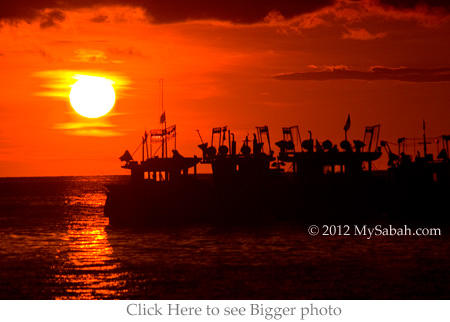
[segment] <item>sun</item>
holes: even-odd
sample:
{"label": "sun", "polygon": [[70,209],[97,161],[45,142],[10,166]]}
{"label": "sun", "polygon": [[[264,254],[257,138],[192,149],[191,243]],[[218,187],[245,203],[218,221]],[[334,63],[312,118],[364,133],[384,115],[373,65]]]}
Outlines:
{"label": "sun", "polygon": [[77,113],[85,117],[92,118],[97,118],[107,114],[112,108],[115,102],[115,92],[112,85],[112,81],[102,77],[94,76],[88,76],[84,75],[79,77],[78,81],[72,85],[72,88],[69,96],[71,105]]}

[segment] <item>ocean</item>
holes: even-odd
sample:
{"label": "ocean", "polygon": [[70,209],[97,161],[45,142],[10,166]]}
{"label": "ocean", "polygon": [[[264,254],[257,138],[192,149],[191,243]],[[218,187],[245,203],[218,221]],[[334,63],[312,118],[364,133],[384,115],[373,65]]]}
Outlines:
{"label": "ocean", "polygon": [[342,236],[309,235],[307,226],[297,222],[279,222],[220,224],[201,224],[131,228],[109,226],[109,220],[104,214],[106,184],[125,183],[129,178],[121,176],[0,178],[0,300],[56,299],[234,299],[269,299],[273,300],[294,299],[450,299],[450,241],[448,227],[440,227],[440,236]]}

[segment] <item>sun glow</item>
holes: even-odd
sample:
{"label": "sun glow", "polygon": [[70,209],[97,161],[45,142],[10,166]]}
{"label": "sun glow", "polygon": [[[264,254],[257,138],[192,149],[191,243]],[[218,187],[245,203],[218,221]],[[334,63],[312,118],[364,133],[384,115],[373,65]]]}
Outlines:
{"label": "sun glow", "polygon": [[72,85],[72,88],[69,96],[71,105],[77,113],[85,117],[92,118],[97,118],[106,114],[113,108],[115,101],[115,92],[112,84],[115,82],[102,77],[81,75],[76,83]]}

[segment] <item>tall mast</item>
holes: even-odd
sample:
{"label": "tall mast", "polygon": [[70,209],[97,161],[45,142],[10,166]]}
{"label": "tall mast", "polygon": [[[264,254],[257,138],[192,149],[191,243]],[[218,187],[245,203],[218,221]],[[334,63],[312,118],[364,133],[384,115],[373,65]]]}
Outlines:
{"label": "tall mast", "polygon": [[163,80],[162,78],[158,81],[160,81],[161,89],[161,112],[160,121],[162,129],[162,143],[161,141],[162,147],[161,145],[162,153],[162,158],[164,158],[166,153],[168,152],[165,153],[166,146],[165,141],[165,116],[164,112],[163,93]]}
{"label": "tall mast", "polygon": [[163,80],[161,77],[160,81],[161,85],[161,115],[162,115],[164,111],[163,100]]}
{"label": "tall mast", "polygon": [[[166,132],[167,128],[166,123],[166,119],[165,112],[163,104],[163,79],[162,81],[162,94],[161,92],[162,98],[162,105],[164,116],[164,135],[168,134]],[[167,139],[164,140],[165,148],[165,157],[167,158],[168,153],[167,152]]]}

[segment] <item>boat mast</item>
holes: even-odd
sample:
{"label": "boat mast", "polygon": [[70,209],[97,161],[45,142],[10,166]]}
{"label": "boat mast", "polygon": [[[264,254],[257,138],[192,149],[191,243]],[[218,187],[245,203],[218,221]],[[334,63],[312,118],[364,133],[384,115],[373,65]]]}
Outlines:
{"label": "boat mast", "polygon": [[167,141],[165,137],[167,128],[166,125],[166,119],[164,107],[163,96],[163,80],[161,77],[160,81],[161,87],[161,114],[160,121],[162,128],[162,158],[167,158]]}

